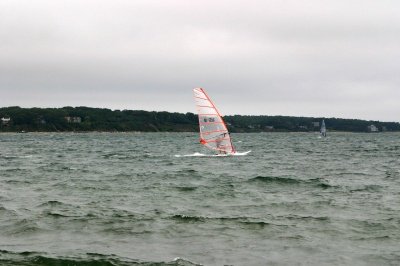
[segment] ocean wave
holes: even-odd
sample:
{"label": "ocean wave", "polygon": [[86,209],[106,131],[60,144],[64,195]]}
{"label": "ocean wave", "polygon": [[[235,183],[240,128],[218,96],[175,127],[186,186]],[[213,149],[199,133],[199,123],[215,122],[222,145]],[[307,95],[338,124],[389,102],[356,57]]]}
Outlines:
{"label": "ocean wave", "polygon": [[255,228],[259,229],[263,228],[267,226],[284,226],[286,227],[287,225],[276,224],[269,221],[264,221],[257,218],[245,217],[213,217],[197,216],[193,216],[178,214],[179,215],[174,215],[170,217],[171,219],[181,221],[179,222],[192,223],[203,223],[209,221],[214,221],[226,223],[230,223],[230,222],[238,224],[245,227],[255,229]]}
{"label": "ocean wave", "polygon": [[106,228],[100,231],[102,233],[116,235],[120,235],[125,237],[129,235],[129,236],[148,235],[154,234],[154,231],[145,229],[141,229],[136,227],[134,228],[130,225],[126,226],[122,226],[109,228]]}
{"label": "ocean wave", "polygon": [[74,207],[65,207],[60,205],[55,207],[44,208],[36,218],[39,219],[59,219],[60,221],[67,222],[72,225],[73,224],[82,223],[93,222],[100,226],[104,226],[106,228],[110,226],[114,229],[114,226],[123,226],[127,223],[130,224],[138,222],[151,223],[155,219],[147,214],[134,213],[125,210],[113,209],[105,209],[93,210],[90,208],[82,208],[78,206]]}
{"label": "ocean wave", "polygon": [[62,202],[55,200],[51,200],[40,203],[35,207],[40,210],[40,215],[35,218],[54,218],[58,219],[65,218],[77,218],[86,219],[90,218],[90,213],[86,211],[80,206]]}
{"label": "ocean wave", "polygon": [[50,207],[56,206],[60,206],[65,205],[64,203],[56,200],[51,200],[44,202],[37,206],[39,207],[43,207],[52,206]]}
{"label": "ocean wave", "polygon": [[1,155],[0,153],[0,159],[12,160],[17,159],[22,159],[31,158],[34,156],[32,155],[6,155],[8,154]]}
{"label": "ocean wave", "polygon": [[170,217],[171,219],[176,220],[182,221],[185,222],[203,222],[208,218],[199,216],[193,216],[183,215],[177,214],[179,215],[174,215]]}
{"label": "ocean wave", "polygon": [[33,182],[29,180],[24,179],[22,180],[18,180],[13,179],[9,180],[5,180],[5,183],[10,184],[32,184]]}
{"label": "ocean wave", "polygon": [[6,217],[6,219],[8,219],[12,217],[18,217],[18,215],[16,211],[14,210],[7,209],[7,208],[1,205],[0,206],[0,219]]}
{"label": "ocean wave", "polygon": [[189,191],[193,191],[197,189],[197,187],[183,186],[177,186],[176,188],[177,190],[186,192]]}
{"label": "ocean wave", "polygon": [[384,232],[387,230],[398,230],[399,226],[395,224],[391,223],[388,223],[388,219],[371,221],[365,220],[359,220],[353,219],[348,222],[353,226],[353,231],[363,232],[367,229],[368,230],[374,230],[370,232],[374,232],[375,233],[380,232]]}
{"label": "ocean wave", "polygon": [[375,185],[371,184],[372,185],[365,185],[361,187],[355,188],[353,188],[349,189],[349,192],[377,192],[381,190],[382,188],[383,187],[379,185]]}
{"label": "ocean wave", "polygon": [[[121,160],[134,159],[139,157],[143,157],[143,155],[139,153],[110,153],[108,154],[104,154],[100,156],[104,158],[105,159],[116,159]],[[144,157],[148,156],[148,154],[147,153]]]}
{"label": "ocean wave", "polygon": [[74,167],[68,166],[58,162],[54,162],[43,165],[42,165],[37,168],[46,172],[57,172],[74,171],[79,171],[84,172],[85,170]]}
{"label": "ocean wave", "polygon": [[15,222],[11,224],[4,226],[1,227],[2,232],[5,234],[15,236],[20,235],[24,235],[34,233],[36,233],[43,230],[39,227],[37,223],[31,220],[27,219],[22,219],[20,220]]}
{"label": "ocean wave", "polygon": [[183,258],[176,258],[170,261],[162,261],[156,262],[146,261],[148,262],[112,255],[106,255],[94,253],[87,253],[83,255],[73,257],[71,256],[53,256],[49,254],[38,252],[24,251],[26,252],[15,252],[4,250],[0,250],[0,262],[2,266],[28,266],[51,265],[68,266],[72,265],[77,266],[152,266],[201,266],[202,264],[195,263]]}
{"label": "ocean wave", "polygon": [[198,172],[196,170],[192,169],[184,169],[178,172],[181,173],[193,173]]}
{"label": "ocean wave", "polygon": [[21,172],[24,173],[28,173],[32,170],[29,169],[21,168],[8,168],[4,169],[5,172],[10,173],[18,172],[21,173]]}
{"label": "ocean wave", "polygon": [[260,181],[268,183],[272,183],[289,184],[298,184],[302,182],[301,180],[297,180],[297,179],[283,177],[267,176],[257,176],[255,177],[250,179],[249,181]]}
{"label": "ocean wave", "polygon": [[348,172],[342,172],[334,173],[338,176],[344,177],[345,176],[362,176],[360,177],[367,176],[372,176],[368,173],[358,172],[354,172],[350,171]]}
{"label": "ocean wave", "polygon": [[59,213],[59,212],[48,211],[46,212],[45,213],[46,216],[50,216],[56,218],[61,218],[74,217],[78,217],[76,216],[72,216]]}
{"label": "ocean wave", "polygon": [[110,215],[111,217],[120,218],[138,218],[138,215],[137,215],[126,210],[116,209],[115,209],[111,211]]}
{"label": "ocean wave", "polygon": [[391,170],[386,170],[385,173],[385,177],[389,179],[396,179],[400,177],[400,170],[397,170],[397,171],[393,169],[389,169]]}
{"label": "ocean wave", "polygon": [[367,241],[378,240],[387,241],[387,240],[392,238],[391,236],[387,235],[381,235],[377,236],[358,236],[350,237],[351,240],[362,241]]}
{"label": "ocean wave", "polygon": [[289,177],[268,176],[256,176],[256,177],[249,179],[248,182],[258,182],[271,183],[284,185],[288,185],[303,184],[316,186],[324,189],[336,187],[325,182],[318,178],[304,180],[300,179],[297,179]]}
{"label": "ocean wave", "polygon": [[329,222],[331,219],[329,217],[325,216],[311,216],[293,215],[290,215],[286,216],[278,216],[285,219],[293,220],[297,220],[314,221],[325,221]]}

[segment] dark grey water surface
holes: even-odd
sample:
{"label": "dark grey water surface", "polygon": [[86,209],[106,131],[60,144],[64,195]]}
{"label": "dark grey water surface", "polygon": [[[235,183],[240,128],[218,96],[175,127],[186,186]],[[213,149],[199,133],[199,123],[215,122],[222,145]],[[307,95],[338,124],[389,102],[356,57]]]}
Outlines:
{"label": "dark grey water surface", "polygon": [[205,151],[199,146],[197,133],[29,133],[25,134],[0,134],[0,265],[194,265],[398,265],[400,261],[400,133],[370,134],[333,133],[323,140],[310,133],[231,134],[239,151],[253,150],[248,156],[220,157],[175,157]]}

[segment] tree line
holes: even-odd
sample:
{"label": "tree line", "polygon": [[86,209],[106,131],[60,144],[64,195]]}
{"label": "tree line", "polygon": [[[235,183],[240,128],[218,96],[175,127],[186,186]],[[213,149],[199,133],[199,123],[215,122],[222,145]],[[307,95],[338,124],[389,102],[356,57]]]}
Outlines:
{"label": "tree line", "polygon": [[[79,107],[45,108],[23,108],[15,106],[0,108],[0,118],[2,118],[0,125],[0,131],[5,132],[37,131],[134,131],[155,132],[159,131],[178,132],[193,132],[198,131],[198,119],[196,114],[190,113],[163,112],[136,110],[113,110],[101,108]],[[302,131],[306,132],[319,130],[319,124],[324,118],[328,131],[366,132],[370,125],[376,126],[379,131],[400,131],[400,123],[396,122],[386,122],[351,119],[312,117],[272,116],[252,116],[235,115],[231,116],[224,116],[227,126],[231,132],[261,132],[274,131],[283,132]]]}

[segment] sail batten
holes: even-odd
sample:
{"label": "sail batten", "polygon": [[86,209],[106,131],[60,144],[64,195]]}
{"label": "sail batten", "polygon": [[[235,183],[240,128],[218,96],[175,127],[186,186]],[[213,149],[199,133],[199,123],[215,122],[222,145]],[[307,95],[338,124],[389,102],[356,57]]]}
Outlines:
{"label": "sail batten", "polygon": [[214,114],[210,113],[211,114],[197,114],[200,116],[218,116],[218,114]]}
{"label": "sail batten", "polygon": [[216,107],[207,94],[202,88],[195,88],[193,91],[197,109],[198,113],[200,136],[200,143],[213,150],[220,152],[220,153],[231,154],[235,153],[235,150],[225,123]]}
{"label": "sail batten", "polygon": [[224,132],[224,130],[217,130],[215,131],[209,131],[207,132],[208,131],[202,133],[205,135],[206,135],[217,132]]}
{"label": "sail batten", "polygon": [[200,107],[204,108],[202,107],[207,108],[215,108],[212,106],[198,106]]}

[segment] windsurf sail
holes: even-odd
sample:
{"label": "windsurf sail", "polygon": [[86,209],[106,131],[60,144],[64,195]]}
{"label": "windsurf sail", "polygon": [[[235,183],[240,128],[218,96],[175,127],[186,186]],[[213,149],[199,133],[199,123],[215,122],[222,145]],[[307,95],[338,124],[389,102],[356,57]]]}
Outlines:
{"label": "windsurf sail", "polygon": [[216,107],[207,94],[204,89],[200,88],[193,89],[195,102],[197,107],[199,123],[200,135],[200,143],[208,148],[216,151],[222,154],[233,154],[236,152],[231,140],[231,138],[226,125]]}
{"label": "windsurf sail", "polygon": [[322,120],[320,132],[321,134],[321,136],[326,137],[326,128],[324,120]]}

